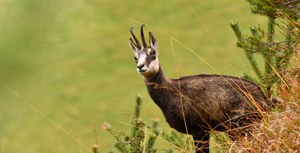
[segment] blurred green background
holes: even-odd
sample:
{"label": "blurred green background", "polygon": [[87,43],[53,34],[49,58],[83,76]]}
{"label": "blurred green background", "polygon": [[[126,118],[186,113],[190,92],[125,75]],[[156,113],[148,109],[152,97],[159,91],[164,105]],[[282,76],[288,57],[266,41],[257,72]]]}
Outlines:
{"label": "blurred green background", "polygon": [[[140,94],[144,99],[142,114],[143,118],[149,121],[153,118],[160,118],[162,126],[166,130],[170,130],[164,119],[160,110],[151,100],[148,95],[141,76],[137,74],[131,49],[128,44],[129,29],[132,25],[137,32],[142,22],[148,25],[144,30],[153,32],[159,44],[160,60],[166,74],[171,77],[201,73],[218,73],[238,76],[245,72],[251,72],[251,68],[241,50],[235,46],[236,39],[229,25],[230,21],[237,20],[243,30],[248,29],[249,25],[262,24],[262,19],[250,13],[249,7],[245,1],[227,0],[212,0],[208,1],[182,0],[163,1],[159,0],[145,1],[122,0],[0,0],[0,140],[2,153],[11,152],[36,153],[45,152],[63,153],[68,152],[88,152],[95,140],[94,128],[96,129],[101,152],[114,150],[113,146],[114,138],[101,129],[101,124],[107,121],[114,127],[126,130],[130,128],[129,123],[134,106],[135,95]],[[199,58],[177,42],[173,42],[174,48],[173,52],[169,35],[173,36],[209,63],[217,72]],[[168,146],[161,145],[157,148],[163,148]]]}

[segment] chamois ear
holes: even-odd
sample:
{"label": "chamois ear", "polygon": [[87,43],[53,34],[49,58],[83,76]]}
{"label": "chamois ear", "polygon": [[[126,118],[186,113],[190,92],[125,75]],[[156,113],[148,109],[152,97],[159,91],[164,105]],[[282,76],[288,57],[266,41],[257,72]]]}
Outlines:
{"label": "chamois ear", "polygon": [[149,34],[149,43],[150,47],[156,50],[158,50],[158,46],[156,40],[154,36],[150,31]]}
{"label": "chamois ear", "polygon": [[135,44],[131,38],[129,38],[129,43],[133,51],[136,52],[139,50],[137,45]]}

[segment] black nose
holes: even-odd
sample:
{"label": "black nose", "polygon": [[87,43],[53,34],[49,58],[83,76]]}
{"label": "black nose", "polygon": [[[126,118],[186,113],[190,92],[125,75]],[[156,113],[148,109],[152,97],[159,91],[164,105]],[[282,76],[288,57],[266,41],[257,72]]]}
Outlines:
{"label": "black nose", "polygon": [[144,67],[144,64],[140,65],[137,65],[137,68],[140,69]]}

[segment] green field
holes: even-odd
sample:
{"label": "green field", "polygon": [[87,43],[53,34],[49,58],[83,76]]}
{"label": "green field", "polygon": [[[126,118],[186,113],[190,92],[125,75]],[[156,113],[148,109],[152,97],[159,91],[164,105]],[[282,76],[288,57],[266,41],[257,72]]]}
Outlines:
{"label": "green field", "polygon": [[[56,153],[77,152],[87,152],[95,141],[94,124],[96,125],[97,134],[101,152],[106,152],[114,150],[113,144],[114,140],[107,132],[102,130],[101,124],[106,121],[115,127],[122,129],[130,129],[128,125],[134,106],[135,95],[140,94],[144,99],[142,115],[144,119],[149,121],[153,118],[160,118],[162,126],[165,130],[169,130],[160,110],[151,100],[148,95],[142,79],[136,72],[131,49],[128,44],[129,29],[132,25],[137,32],[142,22],[148,25],[145,30],[149,30],[153,32],[159,44],[160,60],[166,74],[171,77],[201,73],[218,73],[239,76],[244,72],[251,72],[251,68],[241,50],[235,46],[236,39],[229,25],[231,21],[238,20],[242,29],[247,30],[249,26],[259,23],[264,25],[262,18],[251,14],[248,5],[245,1],[227,0],[213,0],[207,1],[183,0],[163,1],[155,0],[151,1],[109,0],[53,0],[49,1],[41,0],[0,0],[0,140],[2,153],[13,152],[33,153],[50,152]],[[170,36],[176,38],[180,43],[173,41],[174,51],[170,42]],[[184,46],[191,48],[193,53]],[[163,148],[168,146],[162,145],[158,147]],[[199,57],[203,58],[206,62],[202,61]]]}

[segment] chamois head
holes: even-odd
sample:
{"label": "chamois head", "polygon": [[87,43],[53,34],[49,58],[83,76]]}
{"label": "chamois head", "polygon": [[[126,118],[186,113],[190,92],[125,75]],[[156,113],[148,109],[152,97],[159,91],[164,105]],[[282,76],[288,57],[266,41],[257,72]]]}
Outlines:
{"label": "chamois head", "polygon": [[129,38],[129,42],[134,54],[134,58],[137,65],[137,69],[138,73],[142,75],[143,77],[147,79],[151,79],[159,70],[158,52],[158,46],[154,37],[152,33],[150,31],[149,34],[149,44],[147,47],[147,43],[146,43],[143,31],[144,24],[142,24],[140,30],[141,37],[142,41],[142,45],[141,45],[136,37],[133,32],[133,27],[130,28],[130,32],[133,38]]}

